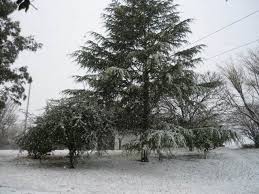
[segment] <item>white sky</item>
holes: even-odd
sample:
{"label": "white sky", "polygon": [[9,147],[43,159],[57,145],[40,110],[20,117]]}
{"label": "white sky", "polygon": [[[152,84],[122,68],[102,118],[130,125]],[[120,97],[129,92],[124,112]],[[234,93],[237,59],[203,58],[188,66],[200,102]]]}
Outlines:
{"label": "white sky", "polygon": [[[92,31],[103,32],[103,21],[101,17],[103,10],[110,2],[110,0],[73,0],[35,0],[33,3],[39,10],[30,9],[26,15],[24,12],[16,12],[14,17],[21,22],[22,31],[24,35],[34,35],[36,39],[44,45],[42,49],[35,53],[24,52],[17,61],[16,64],[28,66],[34,81],[32,87],[31,95],[30,112],[35,114],[39,114],[45,105],[47,100],[51,98],[58,98],[62,90],[66,89],[81,88],[82,85],[74,83],[72,76],[83,72],[79,68],[68,55],[79,48],[89,37],[87,32]],[[259,9],[259,0],[230,0],[226,3],[225,0],[175,0],[180,5],[179,10],[184,18],[192,18],[196,20],[191,24],[193,33],[190,38],[191,42],[228,24]],[[202,57],[209,57],[259,38],[259,13],[258,13],[201,42],[199,42],[207,45]],[[217,65],[222,65],[224,60],[241,53],[249,48],[253,48],[259,45],[258,43],[249,46],[206,62],[196,69],[200,71],[216,70]],[[25,109],[25,102],[21,108]]]}

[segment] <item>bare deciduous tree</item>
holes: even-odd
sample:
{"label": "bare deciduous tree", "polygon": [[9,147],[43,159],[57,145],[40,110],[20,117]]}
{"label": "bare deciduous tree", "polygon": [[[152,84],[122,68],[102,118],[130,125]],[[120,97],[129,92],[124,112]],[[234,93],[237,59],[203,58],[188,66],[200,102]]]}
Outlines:
{"label": "bare deciduous tree", "polygon": [[7,101],[4,109],[1,109],[0,114],[0,144],[3,144],[8,143],[8,135],[10,131],[11,128],[14,127],[15,124],[17,120],[17,116],[16,114],[17,108],[17,104],[16,104],[12,101]]}
{"label": "bare deciduous tree", "polygon": [[225,69],[224,74],[227,79],[229,83],[229,86],[226,93],[228,103],[232,106],[233,110],[233,114],[232,115],[236,124],[237,124],[245,136],[246,136],[254,142],[256,147],[259,147],[259,50],[255,50],[253,51],[249,51],[247,55],[242,57],[238,65],[231,64]]}
{"label": "bare deciduous tree", "polygon": [[15,113],[16,109],[17,111],[17,106],[14,102],[8,101],[6,104],[5,108],[0,111],[0,144],[8,144],[9,134],[11,131],[12,127],[15,127],[15,124],[17,120],[17,116]]}

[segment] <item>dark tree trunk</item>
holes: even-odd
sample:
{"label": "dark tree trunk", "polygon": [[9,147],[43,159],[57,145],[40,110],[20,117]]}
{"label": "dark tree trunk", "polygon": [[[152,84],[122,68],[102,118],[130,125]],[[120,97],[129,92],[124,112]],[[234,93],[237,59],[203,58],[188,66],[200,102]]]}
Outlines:
{"label": "dark tree trunk", "polygon": [[194,148],[194,144],[192,139],[191,138],[187,139],[189,140],[189,144],[188,148],[189,146],[189,151],[192,152],[193,152]]}
{"label": "dark tree trunk", "polygon": [[150,106],[149,89],[149,74],[146,70],[143,75],[144,82],[143,91],[143,132],[145,133],[149,128],[149,120],[150,110]]}
{"label": "dark tree trunk", "polygon": [[141,155],[141,162],[149,162],[148,154],[148,150],[144,148],[142,148]]}
{"label": "dark tree trunk", "polygon": [[142,146],[141,149],[141,157],[140,161],[143,162],[149,162],[148,156],[148,152],[147,145],[145,143],[145,134],[142,134],[140,138],[141,146]]}
{"label": "dark tree trunk", "polygon": [[122,144],[122,139],[121,138],[117,139],[119,140],[119,150],[121,150]]}
{"label": "dark tree trunk", "polygon": [[74,164],[75,158],[75,151],[69,150],[69,156],[70,168],[73,169],[75,168]]}
{"label": "dark tree trunk", "polygon": [[160,149],[158,149],[157,152],[159,159],[159,161],[162,161],[164,156],[163,155]]}
{"label": "dark tree trunk", "polygon": [[33,159],[36,159],[34,160],[38,159],[38,158],[37,154],[34,154],[33,157]]}
{"label": "dark tree trunk", "polygon": [[204,159],[207,159],[208,154],[209,150],[208,149],[204,149]]}
{"label": "dark tree trunk", "polygon": [[143,121],[141,141],[142,145],[141,156],[141,162],[149,162],[148,155],[148,151],[147,147],[145,143],[145,139],[146,133],[149,129],[149,125],[150,125],[149,121],[150,111],[150,105],[149,88],[149,76],[148,69],[149,68],[145,67],[145,70],[143,74],[143,80],[144,84],[143,89]]}

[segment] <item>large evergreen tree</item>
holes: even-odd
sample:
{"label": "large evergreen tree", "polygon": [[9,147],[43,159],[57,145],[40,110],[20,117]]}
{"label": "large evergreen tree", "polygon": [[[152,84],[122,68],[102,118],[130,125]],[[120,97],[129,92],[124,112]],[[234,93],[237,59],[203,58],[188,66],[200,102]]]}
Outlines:
{"label": "large evergreen tree", "polygon": [[[106,31],[105,35],[93,33],[94,41],[89,41],[79,50],[74,53],[74,56],[82,68],[86,68],[88,72],[85,76],[77,77],[77,81],[87,81],[90,87],[101,100],[108,110],[115,102],[127,112],[129,125],[139,137],[143,151],[146,143],[146,138],[149,131],[153,126],[153,114],[159,103],[161,97],[168,92],[168,90],[176,89],[175,83],[183,85],[188,84],[189,77],[192,77],[193,73],[190,69],[198,62],[200,62],[200,58],[196,58],[196,54],[200,52],[202,45],[195,46],[181,51],[182,47],[187,44],[187,35],[191,32],[189,26],[191,19],[181,20],[177,11],[177,7],[172,0],[113,0],[107,9],[104,15]],[[147,154],[143,152],[141,160],[148,161]]]}

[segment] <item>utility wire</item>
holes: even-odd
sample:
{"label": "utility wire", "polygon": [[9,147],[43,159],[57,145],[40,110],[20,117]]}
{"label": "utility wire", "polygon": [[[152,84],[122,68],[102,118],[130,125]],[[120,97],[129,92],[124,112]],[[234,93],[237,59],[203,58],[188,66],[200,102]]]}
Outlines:
{"label": "utility wire", "polygon": [[252,44],[258,41],[259,41],[259,39],[252,41],[247,43],[231,49],[220,53],[216,55],[205,59],[207,61],[208,61],[215,58],[225,54],[241,48]]}
{"label": "utility wire", "polygon": [[197,40],[189,44],[189,46],[201,41],[202,40],[206,39],[211,36],[221,31],[222,31],[227,28],[247,18],[259,12],[259,10],[257,10],[253,12],[233,22],[213,32],[200,38]]}

